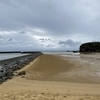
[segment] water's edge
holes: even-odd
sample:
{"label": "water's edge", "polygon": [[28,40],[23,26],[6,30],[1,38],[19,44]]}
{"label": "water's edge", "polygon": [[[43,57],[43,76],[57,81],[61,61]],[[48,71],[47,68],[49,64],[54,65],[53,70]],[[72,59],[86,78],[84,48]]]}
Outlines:
{"label": "water's edge", "polygon": [[[32,53],[28,55],[21,56],[13,58],[0,61],[0,84],[1,84],[9,79],[10,79],[14,78],[12,77],[15,76],[14,72],[24,67],[34,60],[35,59],[43,53],[39,52],[36,52],[38,53]],[[21,74],[25,74],[25,71],[24,73],[22,72]]]}

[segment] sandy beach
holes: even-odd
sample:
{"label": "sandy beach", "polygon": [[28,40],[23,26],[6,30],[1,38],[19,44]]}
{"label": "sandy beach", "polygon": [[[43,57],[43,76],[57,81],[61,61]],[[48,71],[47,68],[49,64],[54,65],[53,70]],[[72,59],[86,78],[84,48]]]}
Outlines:
{"label": "sandy beach", "polygon": [[86,57],[87,56],[82,55],[81,58],[74,58],[66,57],[62,57],[58,55],[52,55],[44,54],[39,57],[32,62],[31,63],[20,70],[17,72],[26,71],[26,75],[14,77],[13,79],[7,81],[0,85],[0,100],[100,100],[100,81],[99,70],[100,72],[99,63],[99,59],[97,58]]}

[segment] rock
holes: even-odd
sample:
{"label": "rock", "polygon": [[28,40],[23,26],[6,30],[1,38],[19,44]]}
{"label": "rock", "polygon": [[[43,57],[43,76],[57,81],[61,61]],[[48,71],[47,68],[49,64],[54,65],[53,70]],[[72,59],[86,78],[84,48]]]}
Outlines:
{"label": "rock", "polygon": [[0,82],[1,85],[3,82]]}
{"label": "rock", "polygon": [[9,79],[10,79],[14,78],[11,76],[6,77]]}
{"label": "rock", "polygon": [[2,78],[5,82],[8,78],[6,77],[2,77]]}
{"label": "rock", "polygon": [[18,73],[19,72],[15,72],[13,71],[17,71],[17,70],[22,68],[28,64],[30,64],[30,62],[31,62],[36,58],[42,54],[40,51],[40,53],[39,52],[32,54],[17,58],[16,60],[16,57],[13,61],[13,59],[9,61],[8,59],[7,63],[5,63],[1,66],[0,67],[0,84],[1,84],[7,80],[8,79],[12,79],[14,75],[15,76],[21,75],[22,78],[25,78],[26,76],[25,77],[26,71],[22,71]]}
{"label": "rock", "polygon": [[13,74],[14,76],[18,76],[18,72],[14,72]]}
{"label": "rock", "polygon": [[22,71],[17,74],[19,75],[25,75],[26,73],[26,71]]}
{"label": "rock", "polygon": [[0,82],[5,82],[7,79],[7,77],[2,77],[0,80]]}
{"label": "rock", "polygon": [[13,75],[13,71],[10,69],[5,72],[7,72],[7,76],[12,76]]}
{"label": "rock", "polygon": [[27,76],[23,75],[22,74],[21,78],[25,78]]}
{"label": "rock", "polygon": [[4,77],[5,75],[5,73],[4,72],[0,72],[0,78]]}
{"label": "rock", "polygon": [[3,82],[3,80],[4,79],[0,78],[0,82]]}

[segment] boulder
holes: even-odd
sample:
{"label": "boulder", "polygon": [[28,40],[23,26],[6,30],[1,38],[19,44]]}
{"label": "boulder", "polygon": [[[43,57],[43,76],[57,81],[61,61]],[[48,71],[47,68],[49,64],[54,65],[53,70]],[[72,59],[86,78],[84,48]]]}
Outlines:
{"label": "boulder", "polygon": [[19,75],[25,75],[26,73],[26,71],[22,71],[17,74]]}

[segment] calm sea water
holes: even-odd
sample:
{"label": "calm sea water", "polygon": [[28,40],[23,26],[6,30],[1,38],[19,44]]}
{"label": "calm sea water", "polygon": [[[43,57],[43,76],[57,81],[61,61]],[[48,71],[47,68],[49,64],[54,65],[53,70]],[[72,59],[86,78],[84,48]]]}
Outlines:
{"label": "calm sea water", "polygon": [[[54,51],[50,52],[42,52],[45,54],[51,54],[56,55],[60,55],[64,57],[68,57],[66,56],[71,57],[79,57],[79,53],[67,52],[62,52],[58,51],[60,52]],[[15,53],[8,53],[6,54],[0,54],[0,60],[3,60],[17,57],[25,55],[26,55],[28,54]]]}
{"label": "calm sea water", "polygon": [[0,54],[0,60],[3,60],[13,58],[23,56],[28,54],[15,53],[8,53],[6,54]]}
{"label": "calm sea water", "polygon": [[64,52],[60,51],[62,52],[58,51],[60,52],[53,51],[51,52],[43,52],[44,54],[48,54],[59,55],[65,57],[75,57],[79,58],[80,57],[80,53],[67,52]]}

